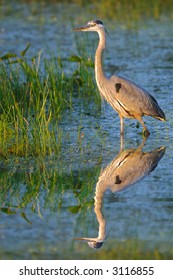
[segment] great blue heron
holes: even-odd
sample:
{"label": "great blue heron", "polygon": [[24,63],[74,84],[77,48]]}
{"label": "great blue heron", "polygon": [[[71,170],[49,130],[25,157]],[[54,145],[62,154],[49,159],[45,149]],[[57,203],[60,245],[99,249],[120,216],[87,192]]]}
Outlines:
{"label": "great blue heron", "polygon": [[119,76],[113,76],[108,79],[104,74],[102,66],[102,53],[105,48],[106,44],[106,30],[101,20],[96,19],[88,22],[87,25],[73,29],[73,31],[96,31],[99,35],[99,43],[95,55],[95,74],[97,85],[101,95],[118,113],[120,118],[121,134],[122,136],[124,133],[123,117],[129,118],[136,119],[142,124],[143,128],[143,133],[145,137],[149,136],[149,132],[142,118],[143,115],[151,116],[162,121],[166,120],[164,113],[153,96],[152,96],[146,91],[134,83],[126,79]]}

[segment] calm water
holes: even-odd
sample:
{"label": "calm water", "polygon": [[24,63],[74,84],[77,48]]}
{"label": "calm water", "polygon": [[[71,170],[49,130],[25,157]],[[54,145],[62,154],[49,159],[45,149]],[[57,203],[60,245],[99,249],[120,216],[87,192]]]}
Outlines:
{"label": "calm water", "polygon": [[[108,75],[117,73],[134,81],[149,90],[158,101],[167,116],[167,123],[162,123],[150,118],[145,119],[151,135],[145,144],[140,134],[141,128],[137,128],[135,121],[125,120],[125,130],[124,151],[120,151],[119,126],[119,119],[117,115],[108,104],[104,103],[100,112],[94,109],[95,105],[91,103],[86,107],[75,97],[73,111],[67,111],[60,124],[64,132],[62,155],[59,159],[47,159],[39,165],[32,161],[11,165],[4,165],[2,159],[0,163],[0,243],[0,259],[94,259],[163,258],[167,259],[173,257],[173,196],[172,173],[173,159],[172,154],[173,144],[172,121],[173,91],[172,73],[173,69],[173,24],[165,19],[158,21],[148,21],[136,30],[128,30],[113,21],[108,23],[108,28],[110,33],[105,54],[105,70]],[[72,26],[71,22],[84,23],[74,6],[67,7],[61,6],[46,7],[38,14],[29,7],[24,5],[15,7],[15,13],[4,13],[0,19],[0,55],[10,52],[18,53],[25,48],[27,43],[32,43],[28,55],[35,55],[41,48],[45,57],[47,49],[65,58],[77,53],[74,36],[71,31]],[[97,34],[77,34],[79,41],[88,40],[88,56],[94,53],[97,42]],[[90,247],[100,248],[95,251]]]}

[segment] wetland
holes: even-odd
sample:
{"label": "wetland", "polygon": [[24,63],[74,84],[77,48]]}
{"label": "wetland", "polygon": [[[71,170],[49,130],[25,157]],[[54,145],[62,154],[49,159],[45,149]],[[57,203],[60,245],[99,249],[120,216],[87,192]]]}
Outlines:
{"label": "wetland", "polygon": [[[172,171],[173,157],[173,123],[172,119],[173,91],[172,75],[173,71],[173,18],[170,10],[168,15],[159,13],[159,6],[147,17],[140,17],[140,11],[132,18],[119,18],[111,14],[104,14],[101,5],[99,11],[74,3],[64,3],[38,4],[34,1],[11,1],[14,4],[2,3],[0,18],[0,194],[0,259],[173,259],[173,175]],[[154,96],[165,113],[167,121],[163,123],[148,116],[144,119],[151,134],[145,142],[141,134],[142,129],[136,120],[125,120],[124,149],[120,147],[120,126],[118,114],[105,102],[101,101],[94,79],[94,55],[98,40],[97,34],[76,34],[71,31],[74,26],[80,26],[88,21],[98,17],[104,22],[108,30],[107,47],[104,53],[104,68],[107,75],[119,74],[135,82],[145,88]]]}

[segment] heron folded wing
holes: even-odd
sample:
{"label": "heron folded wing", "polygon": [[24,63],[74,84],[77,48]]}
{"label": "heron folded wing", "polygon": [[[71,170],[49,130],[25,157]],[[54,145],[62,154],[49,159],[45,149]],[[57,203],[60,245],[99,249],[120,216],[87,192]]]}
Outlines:
{"label": "heron folded wing", "polygon": [[[130,81],[119,76],[112,76],[109,81],[111,85],[112,90],[111,95],[113,100],[114,97],[121,105],[123,110],[124,110],[132,117],[136,115],[137,114],[142,116],[143,115],[149,115],[162,120],[165,119],[165,116],[154,97],[152,96],[146,91],[134,83]],[[111,102],[112,107],[113,103]]]}

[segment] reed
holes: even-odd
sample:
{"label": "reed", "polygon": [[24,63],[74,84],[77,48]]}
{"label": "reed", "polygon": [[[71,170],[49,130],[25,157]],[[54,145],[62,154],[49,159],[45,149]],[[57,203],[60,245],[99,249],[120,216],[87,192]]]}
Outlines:
{"label": "reed", "polygon": [[[67,109],[73,110],[73,98],[77,96],[83,99],[87,99],[92,97],[95,90],[95,84],[91,73],[93,66],[93,62],[85,58],[84,59],[78,56],[71,56],[67,59],[63,59],[51,56],[44,59],[40,51],[36,56],[28,59],[25,54],[30,46],[28,45],[18,56],[15,54],[6,54],[0,58],[0,96],[1,100],[0,109],[0,136],[2,153],[6,158],[11,154],[18,156],[28,157],[37,156],[45,156],[59,153],[61,149],[61,144],[62,130],[59,126],[59,122],[63,116],[63,112]],[[67,63],[72,65],[72,69],[69,75],[64,69]]]}
{"label": "reed", "polygon": [[[164,15],[168,16],[173,17],[173,11],[172,0],[164,0],[166,1],[158,0],[148,0],[142,1],[134,0],[130,1],[126,0],[116,0],[118,1],[110,0],[105,1],[103,0],[99,1],[95,0],[91,0],[87,1],[83,0],[64,0],[66,1],[58,0],[40,0],[42,1],[34,0],[12,0],[13,4],[16,3],[28,3],[32,7],[33,4],[33,13],[39,13],[47,5],[53,5],[57,3],[62,3],[68,8],[70,4],[75,4],[80,7],[85,9],[90,14],[97,14],[98,17],[107,18],[109,19],[112,18],[120,20],[124,22],[127,20],[128,22],[131,20],[137,20],[142,19],[147,17],[158,18],[162,17]],[[7,9],[5,10],[7,14],[8,13],[13,10],[13,7],[9,4]],[[1,1],[6,4],[5,1]]]}

